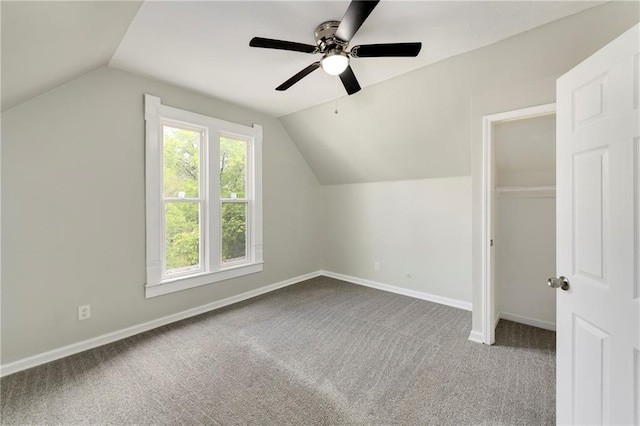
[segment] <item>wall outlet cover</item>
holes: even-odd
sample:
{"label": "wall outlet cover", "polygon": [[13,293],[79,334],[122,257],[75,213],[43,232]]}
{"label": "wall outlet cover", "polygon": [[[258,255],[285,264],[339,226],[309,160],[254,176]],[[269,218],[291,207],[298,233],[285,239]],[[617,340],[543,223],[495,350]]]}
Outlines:
{"label": "wall outlet cover", "polygon": [[90,305],[84,305],[78,307],[78,320],[85,320],[89,318],[90,318],[91,314],[90,309]]}

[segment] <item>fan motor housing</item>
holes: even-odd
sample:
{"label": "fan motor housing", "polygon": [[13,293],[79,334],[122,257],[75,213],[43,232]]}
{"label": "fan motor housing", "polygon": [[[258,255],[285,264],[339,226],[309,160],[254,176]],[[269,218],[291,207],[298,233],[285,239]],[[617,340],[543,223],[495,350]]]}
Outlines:
{"label": "fan motor housing", "polygon": [[321,53],[336,49],[340,51],[344,49],[348,45],[340,40],[336,39],[335,34],[341,21],[326,21],[317,27],[314,34],[318,46]]}

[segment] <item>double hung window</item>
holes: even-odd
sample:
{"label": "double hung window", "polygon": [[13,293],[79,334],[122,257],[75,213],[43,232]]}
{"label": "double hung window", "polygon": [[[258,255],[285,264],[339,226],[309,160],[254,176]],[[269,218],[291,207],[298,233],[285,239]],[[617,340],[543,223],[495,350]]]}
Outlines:
{"label": "double hung window", "polygon": [[145,95],[146,145],[147,257],[147,273],[146,296],[151,297],[261,271],[262,263],[261,151],[262,145],[262,133],[260,125],[246,126],[162,105],[159,97]]}

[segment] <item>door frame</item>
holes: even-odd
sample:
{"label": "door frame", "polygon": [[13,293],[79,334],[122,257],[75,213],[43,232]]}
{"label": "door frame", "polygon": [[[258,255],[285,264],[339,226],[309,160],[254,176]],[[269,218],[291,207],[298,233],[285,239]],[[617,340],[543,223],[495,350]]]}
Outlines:
{"label": "door frame", "polygon": [[483,116],[482,123],[482,178],[481,189],[482,193],[481,204],[481,279],[482,295],[481,299],[482,337],[482,343],[489,345],[495,344],[495,327],[497,323],[495,316],[491,314],[495,303],[495,283],[491,280],[492,272],[492,245],[493,233],[492,220],[495,209],[492,196],[494,165],[495,167],[494,156],[495,144],[493,136],[493,126],[499,123],[556,114],[556,102],[551,103]]}

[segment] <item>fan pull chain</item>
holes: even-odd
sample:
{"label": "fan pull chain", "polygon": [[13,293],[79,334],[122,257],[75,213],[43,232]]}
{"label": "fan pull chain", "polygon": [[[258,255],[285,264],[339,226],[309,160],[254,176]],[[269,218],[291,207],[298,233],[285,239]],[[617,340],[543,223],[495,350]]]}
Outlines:
{"label": "fan pull chain", "polygon": [[335,76],[335,109],[334,113],[337,115],[339,113],[338,108],[338,76]]}

